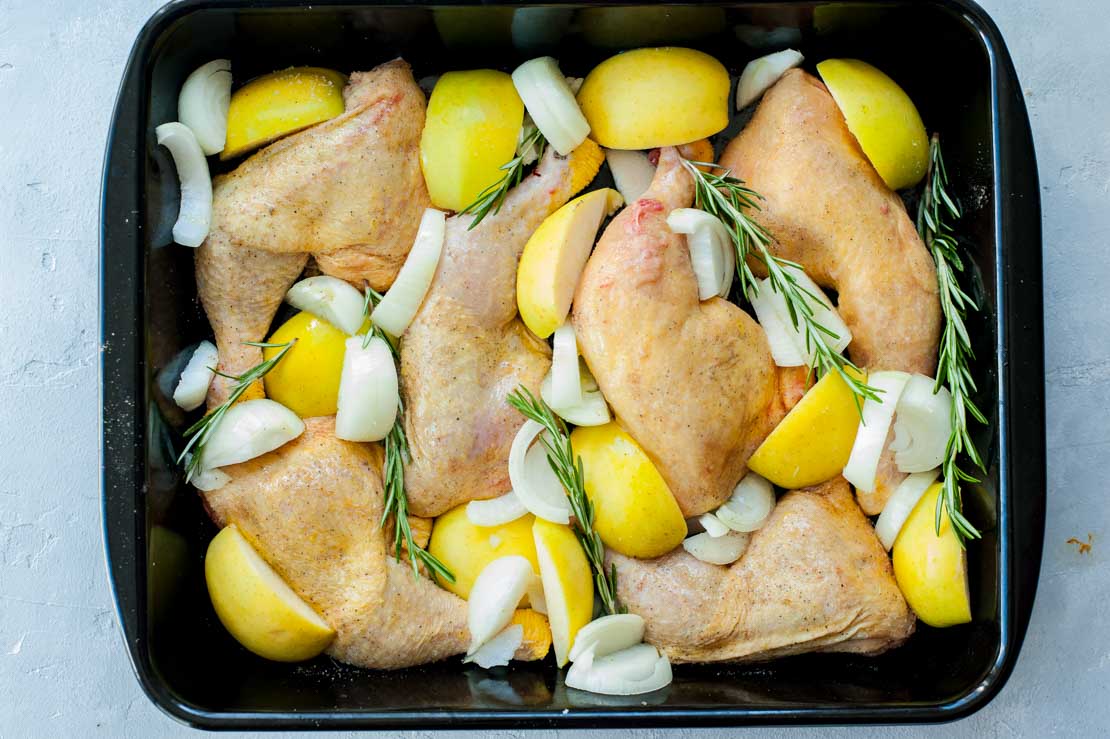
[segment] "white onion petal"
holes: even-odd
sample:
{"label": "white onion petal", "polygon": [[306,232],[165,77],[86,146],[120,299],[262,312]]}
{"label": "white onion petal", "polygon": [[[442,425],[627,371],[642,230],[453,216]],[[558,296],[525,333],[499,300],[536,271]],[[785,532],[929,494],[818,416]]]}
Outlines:
{"label": "white onion petal", "polygon": [[354,287],[345,281],[328,275],[317,275],[299,281],[292,286],[285,295],[286,302],[300,310],[305,311],[329,323],[350,336],[357,335],[363,323],[364,296]]}
{"label": "white onion petal", "polygon": [[736,99],[736,109],[741,110],[762,96],[789,69],[799,66],[804,60],[803,55],[793,49],[786,49],[755,59],[748,63],[742,72],[738,83]]}
{"label": "white onion petal", "polygon": [[300,435],[305,429],[304,423],[291,410],[272,400],[261,398],[240,402],[230,407],[207,438],[203,450],[202,463],[205,468],[215,468],[244,462],[276,449]]}
{"label": "white onion petal", "polygon": [[668,216],[667,223],[672,232],[686,235],[692,267],[696,277],[699,290],[699,300],[705,300],[717,296],[726,296],[731,287],[735,266],[732,242],[722,222],[717,218],[699,209],[682,208],[673,210]]}
{"label": "white onion petal", "polygon": [[797,341],[797,332],[793,327],[788,316],[785,301],[782,295],[772,290],[765,280],[757,281],[758,290],[749,292],[749,298],[757,319],[766,335],[772,356],[778,367],[790,367],[807,365],[807,357]]}
{"label": "white onion petal", "polygon": [[516,608],[536,577],[531,564],[526,558],[518,555],[510,555],[493,560],[481,571],[475,580],[468,599],[468,628],[472,637],[467,655],[475,654],[478,648],[503,630],[510,622]]}
{"label": "white onion petal", "polygon": [[602,616],[592,621],[578,631],[568,657],[572,662],[577,660],[588,651],[596,657],[602,657],[638,644],[642,641],[645,628],[644,619],[639,615],[627,613]]}
{"label": "white onion petal", "polygon": [[199,247],[207,236],[210,228],[212,212],[212,185],[207,161],[193,132],[186,126],[178,122],[160,124],[155,130],[157,143],[168,148],[174,161],[180,185],[180,201],[178,217],[173,227],[173,237],[175,242],[184,246]]}
{"label": "white onion petal", "polygon": [[555,523],[568,524],[571,511],[570,504],[565,491],[546,459],[546,449],[541,441],[532,448],[532,444],[544,429],[542,425],[529,419],[520,429],[511,446],[508,464],[510,479],[515,493],[525,507],[536,516]]}
{"label": "white onion petal", "polygon": [[771,483],[756,473],[749,472],[736,486],[730,498],[716,512],[717,519],[734,531],[743,532],[752,532],[761,528],[769,517],[776,504],[774,489]]}
{"label": "white onion petal", "polygon": [[529,512],[512,490],[507,493],[492,499],[470,501],[467,505],[466,514],[470,522],[476,526],[489,527],[502,525],[518,519]]}
{"label": "white onion petal", "polygon": [[872,373],[868,379],[868,384],[877,390],[879,401],[868,399],[864,401],[861,421],[849,459],[843,471],[843,476],[858,490],[869,492],[874,490],[879,460],[882,454],[893,416],[900,397],[910,377],[907,373],[898,371],[881,371]]}
{"label": "white onion petal", "polygon": [[915,506],[927,489],[935,482],[939,475],[939,468],[928,471],[911,474],[900,484],[885,504],[875,526],[875,532],[887,552],[892,548],[901,529]]}
{"label": "white onion petal", "polygon": [[647,644],[638,644],[610,654],[595,658],[591,652],[587,652],[576,662],[572,664],[566,675],[565,683],[568,687],[606,695],[637,695],[658,690],[670,684],[672,677],[670,662],[665,655],[661,655],[655,647]]}
{"label": "white onion petal", "polygon": [[446,232],[445,213],[428,207],[424,212],[413,246],[392,286],[372,313],[371,318],[374,324],[393,336],[400,337],[411,322],[424,299],[435,275],[442,250]]}
{"label": "white onion petal", "polygon": [[704,513],[698,519],[698,521],[710,537],[716,538],[727,535],[732,529],[720,520],[717,516],[712,513]]}
{"label": "white onion petal", "polygon": [[529,114],[544,137],[559,155],[567,156],[585,140],[590,131],[590,127],[580,109],[572,91],[554,58],[546,56],[530,60],[517,67],[512,74],[513,83]]}
{"label": "white onion petal", "polygon": [[231,94],[232,78],[230,61],[226,59],[216,59],[198,68],[188,76],[179,94],[178,105],[178,119],[192,130],[204,155],[219,154],[225,147],[228,114]]}
{"label": "white onion petal", "polygon": [[552,371],[548,372],[541,384],[541,397],[551,407],[554,412],[568,422],[578,426],[596,426],[608,423],[611,419],[609,408],[592,375],[584,364],[580,363],[579,374],[581,381],[582,402],[572,406],[558,406],[554,401],[552,389],[553,381]]}
{"label": "white onion petal", "polygon": [[371,442],[384,439],[394,424],[399,408],[399,379],[393,355],[387,341],[377,336],[372,337],[363,349],[363,337],[356,336],[345,340],[345,354],[341,371],[334,433],[338,438],[350,441]]}
{"label": "white onion petal", "polygon": [[713,537],[706,533],[697,534],[684,540],[682,544],[684,549],[698,560],[712,564],[721,565],[727,565],[739,560],[747,548],[750,538],[750,534],[730,530],[725,536]]}
{"label": "white onion petal", "polygon": [[498,666],[508,665],[523,641],[523,626],[519,624],[511,624],[479,647],[476,651],[464,657],[463,663],[475,663],[480,667],[487,669]]}
{"label": "white onion petal", "polygon": [[207,395],[208,390],[214,376],[214,370],[218,365],[218,359],[217,348],[210,341],[202,341],[194,351],[182,372],[178,383],[173,394],[173,400],[180,407],[187,411],[194,410],[202,405]]}
{"label": "white onion petal", "polygon": [[895,437],[889,448],[895,452],[895,463],[900,471],[909,473],[922,472],[935,468],[943,462],[952,428],[952,399],[949,390],[943,386],[937,387],[934,379],[916,373],[909,380],[898,402],[894,424]]}
{"label": "white onion petal", "polygon": [[[825,340],[835,352],[841,352],[850,344],[852,337],[850,330],[824,292],[805,271],[791,266],[786,266],[784,270],[791,273],[801,288],[810,295],[804,298],[813,311],[813,317],[815,322],[837,335],[834,338],[825,333]],[[799,331],[799,338],[802,349],[806,349],[804,335]],[[810,361],[812,364],[812,352],[810,352]],[[810,297],[815,297],[816,301]]]}
{"label": "white onion petal", "polygon": [[573,325],[568,321],[554,331],[553,340],[553,352],[551,369],[552,383],[551,393],[552,407],[573,407],[581,404],[583,400],[578,358],[578,348]]}
{"label": "white onion petal", "polygon": [[650,162],[646,153],[639,151],[605,149],[605,156],[617,189],[626,203],[634,203],[650,186],[655,174],[655,168]]}
{"label": "white onion petal", "polygon": [[[193,471],[188,480],[193,486],[199,490],[206,492],[213,491],[221,488],[233,479],[221,469],[217,468],[202,468]],[[185,467],[189,468],[192,463],[193,454],[186,454],[185,461]]]}

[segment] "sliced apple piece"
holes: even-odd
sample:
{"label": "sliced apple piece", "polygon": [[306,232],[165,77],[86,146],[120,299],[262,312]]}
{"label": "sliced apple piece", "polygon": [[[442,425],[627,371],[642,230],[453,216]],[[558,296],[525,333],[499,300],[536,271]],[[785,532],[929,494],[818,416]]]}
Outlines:
{"label": "sliced apple piece", "polygon": [[537,518],[532,527],[557,665],[564,666],[579,630],[590,622],[593,610],[593,575],[586,556],[574,533],[569,526],[550,522]]}
{"label": "sliced apple piece", "polygon": [[333,70],[313,67],[300,67],[287,69],[262,76],[249,82],[232,94],[228,110],[226,144],[219,157],[223,160],[233,158],[287,135],[342,114],[345,108],[342,92],[347,82],[346,76]]}
{"label": "sliced apple piece", "polygon": [[211,601],[221,622],[236,640],[255,654],[274,661],[292,662],[310,659],[324,650],[334,638],[335,632],[309,605],[296,594],[247,541],[233,523],[219,532],[209,545],[205,560],[205,574]]}
{"label": "sliced apple piece", "polygon": [[517,299],[520,315],[526,326],[540,338],[547,338],[565,321],[581,273],[589,256],[602,220],[622,205],[623,201],[618,192],[607,188],[587,193],[571,201],[544,220],[528,241],[522,254],[517,273]]}
{"label": "sliced apple piece", "polygon": [[524,117],[524,106],[509,75],[500,71],[482,69],[444,73],[438,80],[429,100],[420,148],[423,173],[432,203],[438,208],[459,211],[473,203],[484,189],[498,181],[505,174],[500,168],[514,157]]}

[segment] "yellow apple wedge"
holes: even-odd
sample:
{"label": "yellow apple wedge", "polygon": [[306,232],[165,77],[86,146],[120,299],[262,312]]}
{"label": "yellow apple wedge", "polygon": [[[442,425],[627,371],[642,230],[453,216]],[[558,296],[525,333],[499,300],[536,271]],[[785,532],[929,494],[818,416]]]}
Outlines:
{"label": "yellow apple wedge", "polygon": [[569,526],[536,518],[533,524],[533,533],[557,664],[560,668],[565,665],[575,637],[580,629],[591,621],[593,610],[593,576],[588,560],[576,536]]}
{"label": "yellow apple wedge", "polygon": [[587,193],[569,202],[545,219],[527,242],[519,263],[516,283],[518,308],[525,325],[540,338],[547,338],[566,320],[578,280],[593,247],[597,232],[604,218],[622,205],[623,200],[617,191],[607,188]]}
{"label": "yellow apple wedge", "polygon": [[660,556],[680,545],[687,532],[687,527],[678,504],[654,464],[634,439],[614,421],[601,426],[579,427],[572,432],[571,442],[574,452],[582,459],[585,490],[595,509],[594,526],[605,545],[624,555],[646,559]]}
{"label": "yellow apple wedge", "polygon": [[205,560],[205,575],[211,600],[219,619],[235,639],[252,652],[270,660],[292,662],[310,659],[324,650],[334,638],[335,632],[310,606],[295,593],[256,551],[233,523],[220,531],[209,544]]}

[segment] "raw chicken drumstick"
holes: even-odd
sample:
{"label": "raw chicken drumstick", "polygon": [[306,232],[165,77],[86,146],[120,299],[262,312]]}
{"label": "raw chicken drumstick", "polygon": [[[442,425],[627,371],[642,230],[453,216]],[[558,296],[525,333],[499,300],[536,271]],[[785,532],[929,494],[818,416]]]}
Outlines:
{"label": "raw chicken drumstick", "polygon": [[[262,340],[286,291],[300,274],[311,253],[323,271],[361,286],[364,280],[380,291],[389,287],[411,247],[423,210],[430,203],[419,164],[419,142],[425,115],[425,96],[415,83],[408,64],[398,59],[364,73],[353,73],[344,93],[346,111],[336,118],[275,142],[214,183],[212,230],[196,255],[198,292],[216,337],[222,372],[239,375],[261,361],[261,350],[242,343]],[[230,381],[217,376],[208,395],[209,407],[222,403],[228,395]],[[246,397],[262,395],[258,385]]]}

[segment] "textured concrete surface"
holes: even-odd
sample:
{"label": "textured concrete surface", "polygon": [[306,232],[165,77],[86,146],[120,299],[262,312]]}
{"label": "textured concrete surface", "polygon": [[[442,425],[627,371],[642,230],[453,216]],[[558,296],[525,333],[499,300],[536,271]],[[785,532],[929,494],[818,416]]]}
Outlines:
{"label": "textured concrete surface", "polygon": [[[140,692],[124,656],[103,569],[98,493],[97,296],[97,213],[100,166],[111,106],[130,43],[159,0],[0,0],[0,348],[0,736],[181,736],[191,732],[162,715]],[[1032,116],[1043,190],[1048,397],[1049,503],[1043,572],[1033,621],[1014,675],[1000,697],[970,720],[943,728],[822,731],[822,735],[909,736],[924,733],[981,737],[1104,734],[1110,723],[1110,633],[1104,618],[1110,610],[1110,573],[1105,566],[1110,539],[1107,457],[1110,446],[1110,316],[1105,309],[1110,272],[1110,94],[1100,83],[1110,68],[1109,23],[1104,0],[984,0],[1012,49]],[[1094,547],[1085,555],[1065,540],[1091,533]]]}

